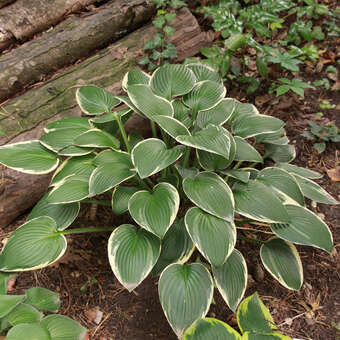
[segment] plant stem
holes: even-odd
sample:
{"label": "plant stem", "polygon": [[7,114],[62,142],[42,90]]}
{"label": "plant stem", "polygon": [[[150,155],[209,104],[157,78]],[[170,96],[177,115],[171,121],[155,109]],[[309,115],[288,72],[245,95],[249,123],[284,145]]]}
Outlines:
{"label": "plant stem", "polygon": [[57,234],[67,235],[68,234],[86,233],[93,232],[109,232],[113,231],[116,227],[89,227],[85,228],[77,228],[69,230],[58,231]]}
{"label": "plant stem", "polygon": [[107,201],[97,200],[85,200],[87,199],[83,200],[79,203],[95,204],[97,204],[107,206],[111,206],[111,203]]}
{"label": "plant stem", "polygon": [[148,184],[144,181],[137,175],[136,177],[138,181],[140,186],[144,189],[148,191],[149,191],[152,189],[147,185]]}
{"label": "plant stem", "polygon": [[266,242],[258,240],[247,237],[241,235],[237,235],[237,238],[240,239],[249,241],[260,244],[264,244]]}
{"label": "plant stem", "polygon": [[152,133],[154,138],[158,138],[157,135],[156,125],[154,121],[151,120],[150,122],[151,124]]}
{"label": "plant stem", "polygon": [[120,116],[116,116],[116,120],[118,124],[121,134],[125,144],[126,148],[129,154],[130,152],[131,154],[131,148],[129,143],[128,138],[125,131],[122,123],[121,120]]}
{"label": "plant stem", "polygon": [[241,165],[243,161],[238,161],[234,167],[233,166],[233,170],[234,170],[238,169]]}

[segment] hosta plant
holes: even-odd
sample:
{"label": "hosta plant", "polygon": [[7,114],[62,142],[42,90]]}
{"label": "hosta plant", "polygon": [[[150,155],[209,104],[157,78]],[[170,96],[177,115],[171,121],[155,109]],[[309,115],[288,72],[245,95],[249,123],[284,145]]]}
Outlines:
{"label": "hosta plant", "polygon": [[[125,75],[122,85],[127,95],[116,96],[94,85],[83,86],[77,90],[76,99],[86,117],[66,118],[46,125],[44,136],[37,140],[0,146],[0,162],[13,169],[31,174],[42,174],[54,171],[49,190],[33,209],[24,224],[12,233],[0,255],[0,270],[5,272],[33,270],[48,266],[64,255],[67,245],[66,234],[96,231],[112,231],[108,241],[108,257],[114,275],[125,288],[132,292],[149,274],[160,275],[158,286],[160,301],[167,319],[179,339],[196,320],[206,317],[212,300],[215,285],[231,310],[235,311],[244,294],[247,283],[247,267],[243,255],[234,247],[238,238],[258,244],[260,257],[264,266],[276,280],[289,289],[299,290],[303,282],[303,272],[300,257],[294,244],[308,245],[332,252],[332,236],[326,224],[306,206],[305,197],[324,204],[339,204],[336,200],[312,180],[321,177],[316,172],[289,164],[295,157],[294,147],[288,144],[282,120],[259,113],[253,105],[225,97],[226,91],[217,72],[201,63],[187,65],[168,65],[158,68],[151,76],[139,70],[131,70]],[[78,214],[80,204],[104,192],[112,196],[112,210],[115,215],[128,214],[131,222],[114,227],[68,229]],[[150,122],[153,137],[144,139],[135,132],[126,133],[123,124],[134,112]],[[193,263],[191,256],[196,248],[201,257],[200,263]],[[247,236],[241,233],[247,223]]]}

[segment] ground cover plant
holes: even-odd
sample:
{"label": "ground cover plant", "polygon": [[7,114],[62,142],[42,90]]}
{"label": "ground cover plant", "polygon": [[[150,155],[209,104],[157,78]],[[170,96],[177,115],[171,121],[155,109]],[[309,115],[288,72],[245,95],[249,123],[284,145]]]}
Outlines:
{"label": "ground cover plant", "polygon": [[[202,64],[168,65],[158,68],[151,76],[139,70],[131,70],[125,75],[122,86],[128,95],[116,96],[91,84],[78,89],[76,96],[79,105],[86,117],[67,118],[45,125],[45,135],[39,140],[0,146],[0,163],[15,170],[38,175],[55,171],[48,192],[33,209],[26,222],[10,236],[0,255],[0,270],[6,272],[27,271],[46,267],[62,257],[68,247],[65,235],[88,232],[111,231],[107,247],[109,261],[114,275],[127,290],[132,291],[150,274],[160,275],[158,286],[159,298],[167,319],[178,338],[182,338],[189,327],[198,320],[205,317],[211,304],[215,284],[229,308],[235,312],[243,297],[247,284],[247,267],[243,256],[235,247],[236,239],[240,238],[259,245],[258,254],[264,266],[275,279],[288,289],[299,290],[304,280],[301,260],[294,244],[310,245],[331,252],[333,247],[332,236],[328,227],[316,214],[306,208],[305,197],[324,204],[339,204],[336,200],[312,180],[321,177],[316,172],[289,164],[295,158],[295,151],[285,133],[282,120],[259,113],[255,106],[225,97],[226,90],[217,72]],[[127,223],[113,227],[68,229],[77,216],[80,204],[90,202],[109,204],[91,198],[106,192],[112,193],[112,210],[115,215],[128,214]],[[150,122],[154,137],[144,139],[135,132],[128,134],[123,125],[134,111]],[[241,231],[245,224],[253,226],[253,237],[245,237]],[[261,338],[276,337],[275,330],[268,330]],[[192,254],[195,250],[202,260],[194,262]],[[249,339],[260,338],[250,330]],[[256,237],[260,231],[265,237]]]}

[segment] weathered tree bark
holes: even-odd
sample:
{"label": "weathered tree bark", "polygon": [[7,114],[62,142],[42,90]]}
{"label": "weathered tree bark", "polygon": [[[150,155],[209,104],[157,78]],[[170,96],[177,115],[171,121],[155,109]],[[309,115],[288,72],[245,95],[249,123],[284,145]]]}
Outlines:
{"label": "weathered tree bark", "polygon": [[95,11],[91,12],[85,16],[75,17],[70,17],[58,25],[52,30],[33,40],[28,42],[4,55],[0,57],[0,101],[5,99],[27,86],[41,80],[46,75],[72,63],[98,49],[106,46],[129,32],[134,30],[150,19],[155,10],[155,6],[147,1],[143,0],[122,0],[110,2],[106,5],[101,7],[99,11]]}
{"label": "weathered tree bark", "polygon": [[17,0],[0,0],[0,8],[1,8],[14,2],[15,1]]}
{"label": "weathered tree bark", "polygon": [[[70,68],[62,73],[58,74],[41,86],[27,92],[2,106],[1,114],[8,115],[0,118],[0,129],[6,132],[5,136],[0,136],[0,144],[40,138],[43,133],[43,128],[47,122],[69,116],[81,114],[75,100],[75,86],[87,84],[95,84],[117,94],[121,92],[121,81],[125,73],[135,65],[137,60],[143,56],[141,49],[145,42],[153,36],[154,30],[153,26],[146,26],[130,34],[96,55]],[[0,226],[5,226],[21,213],[32,206],[46,191],[48,184],[49,176],[24,175],[15,171],[3,168],[0,174]],[[206,33],[200,32],[197,22],[186,8],[179,12],[174,25],[181,33],[176,33],[175,45],[179,52],[178,59],[182,60],[184,56],[181,51],[185,51],[185,56],[197,54],[202,46],[208,44],[208,37]],[[134,117],[128,123],[129,129],[142,130],[147,125],[138,118]],[[193,32],[197,35],[194,45],[185,38]],[[184,27],[182,26],[184,22],[188,24]]]}

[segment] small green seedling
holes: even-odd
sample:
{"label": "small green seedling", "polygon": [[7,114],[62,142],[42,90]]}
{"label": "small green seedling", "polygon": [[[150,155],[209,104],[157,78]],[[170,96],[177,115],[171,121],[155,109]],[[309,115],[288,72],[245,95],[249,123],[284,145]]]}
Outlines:
{"label": "small green seedling", "polygon": [[275,91],[277,96],[280,96],[288,92],[288,91],[292,91],[297,94],[303,98],[304,98],[304,89],[307,88],[313,88],[312,86],[307,83],[304,82],[299,79],[295,78],[291,80],[286,78],[279,78],[279,81],[284,84],[279,86],[275,89]]}
{"label": "small green seedling", "polygon": [[321,102],[320,107],[322,109],[331,109],[335,107],[336,106],[332,104],[327,100],[322,100],[322,104]]}
{"label": "small green seedling", "polygon": [[314,81],[313,84],[315,86],[322,86],[327,90],[329,90],[331,86],[330,87],[330,83],[328,79],[326,78],[322,78],[322,79]]}

